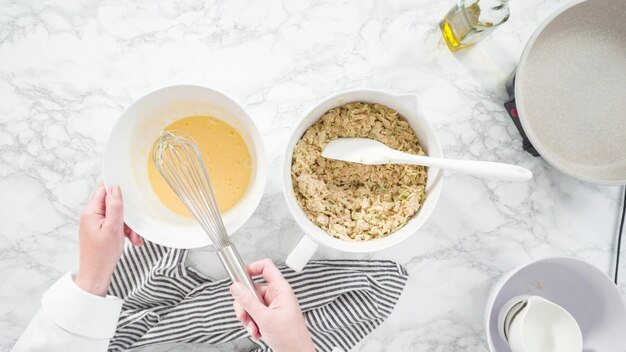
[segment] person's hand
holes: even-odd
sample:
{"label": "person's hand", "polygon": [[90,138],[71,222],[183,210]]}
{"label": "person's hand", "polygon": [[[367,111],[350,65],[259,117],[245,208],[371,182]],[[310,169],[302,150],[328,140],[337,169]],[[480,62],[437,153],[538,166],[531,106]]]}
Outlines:
{"label": "person's hand", "polygon": [[288,352],[297,351],[301,352],[316,351],[308,331],[299,305],[290,285],[284,278],[273,262],[267,259],[251,263],[246,270],[251,276],[262,275],[267,284],[256,284],[258,291],[264,302],[259,302],[250,290],[240,283],[236,282],[230,286],[230,291],[235,300],[233,304],[236,316],[248,331],[253,339],[257,340],[262,337],[264,341],[276,352]]}
{"label": "person's hand", "polygon": [[80,250],[79,271],[75,279],[75,283],[84,290],[95,295],[105,296],[114,270],[123,250],[124,240],[127,236],[133,245],[142,246],[142,238],[125,224],[123,217],[123,206],[121,190],[119,186],[114,186],[107,192],[104,185],[100,184],[91,197],[80,217],[79,234]]}

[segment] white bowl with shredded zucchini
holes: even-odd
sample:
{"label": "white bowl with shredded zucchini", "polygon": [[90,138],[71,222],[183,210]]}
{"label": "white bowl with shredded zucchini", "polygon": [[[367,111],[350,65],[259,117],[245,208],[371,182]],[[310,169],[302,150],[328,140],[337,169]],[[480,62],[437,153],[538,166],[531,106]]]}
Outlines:
{"label": "white bowl with shredded zucchini", "polygon": [[420,113],[417,96],[411,95],[398,95],[376,90],[360,89],[347,91],[328,97],[307,112],[292,132],[283,163],[282,174],[285,197],[290,211],[305,234],[287,259],[287,264],[295,270],[301,270],[320,244],[346,252],[373,252],[394,246],[416,233],[433,211],[442,187],[443,171],[410,165],[365,165],[321,158],[321,151],[331,139],[347,137],[372,138],[404,152],[443,158],[440,142],[431,125]]}

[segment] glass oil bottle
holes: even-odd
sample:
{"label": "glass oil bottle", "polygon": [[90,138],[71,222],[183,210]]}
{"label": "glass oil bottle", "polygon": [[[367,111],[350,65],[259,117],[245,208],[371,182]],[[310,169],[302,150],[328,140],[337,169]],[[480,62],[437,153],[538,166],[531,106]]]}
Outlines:
{"label": "glass oil bottle", "polygon": [[450,10],[439,24],[444,40],[451,51],[455,51],[472,46],[483,38],[499,25],[505,22],[509,17],[509,11],[508,0],[458,0],[457,4]]}

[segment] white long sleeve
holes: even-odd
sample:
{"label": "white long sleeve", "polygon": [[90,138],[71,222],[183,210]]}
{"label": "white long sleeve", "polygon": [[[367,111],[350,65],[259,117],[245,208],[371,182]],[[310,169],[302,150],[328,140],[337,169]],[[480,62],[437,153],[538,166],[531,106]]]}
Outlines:
{"label": "white long sleeve", "polygon": [[75,284],[71,273],[67,273],[56,282],[43,296],[41,309],[27,327],[13,348],[12,352],[33,352],[37,351],[58,352],[93,352],[106,351],[111,338],[114,334],[122,305],[122,300],[116,297],[109,296],[105,298],[93,295],[81,289]]}

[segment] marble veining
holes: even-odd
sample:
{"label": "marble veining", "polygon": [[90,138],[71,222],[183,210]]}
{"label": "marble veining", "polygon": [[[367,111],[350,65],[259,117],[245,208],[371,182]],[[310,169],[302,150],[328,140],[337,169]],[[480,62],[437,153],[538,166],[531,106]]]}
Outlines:
{"label": "marble veining", "polygon": [[[256,213],[234,237],[246,261],[266,257],[282,262],[301,234],[286,207],[278,180],[280,162],[290,130],[302,114],[325,96],[347,88],[366,87],[418,95],[421,112],[433,123],[448,157],[512,162],[531,169],[536,176],[531,182],[520,184],[481,180],[470,176],[447,174],[439,204],[427,224],[403,245],[371,255],[348,255],[324,248],[317,253],[319,258],[362,257],[394,259],[406,265],[412,278],[392,317],[354,350],[360,351],[487,351],[483,327],[484,307],[491,287],[504,273],[532,259],[561,255],[583,258],[612,276],[620,188],[591,185],[565,175],[521,150],[521,139],[501,104],[507,97],[503,85],[534,29],[550,13],[570,0],[539,0],[511,1],[511,19],[475,48],[455,55],[449,52],[442,41],[436,24],[452,4],[453,0],[335,1],[277,0],[181,1],[70,1],[0,0],[0,350],[8,351],[37,309],[42,292],[64,272],[77,268],[77,216],[102,172],[102,157],[107,137],[118,115],[137,98],[154,89],[173,84],[198,84],[218,88],[238,100],[255,120],[263,134],[271,164],[267,191]],[[216,278],[225,275],[212,254],[206,249],[192,252],[193,263]],[[229,351],[237,348],[232,344],[210,348],[194,346],[163,346],[150,351]],[[251,344],[242,340],[237,346],[243,348]],[[626,277],[619,288],[626,293]]]}

